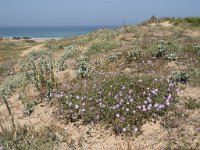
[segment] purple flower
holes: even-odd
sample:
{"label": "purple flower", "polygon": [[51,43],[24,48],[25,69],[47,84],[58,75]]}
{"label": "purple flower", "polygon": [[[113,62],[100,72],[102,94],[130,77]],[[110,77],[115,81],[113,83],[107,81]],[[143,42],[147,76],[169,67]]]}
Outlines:
{"label": "purple flower", "polygon": [[147,104],[148,102],[149,101],[144,101],[144,104]]}
{"label": "purple flower", "polygon": [[4,147],[0,146],[0,150],[3,150],[3,148]]}
{"label": "purple flower", "polygon": [[128,101],[133,102],[134,100],[132,98]]}
{"label": "purple flower", "polygon": [[162,109],[163,107],[164,109],[164,105],[163,104],[159,104],[161,105],[158,105],[157,110],[158,111]]}
{"label": "purple flower", "polygon": [[197,131],[200,132],[200,124],[197,128]]}
{"label": "purple flower", "polygon": [[168,99],[170,100],[172,97],[172,95],[170,93],[167,98]]}
{"label": "purple flower", "polygon": [[149,104],[147,108],[149,110],[152,108],[152,104]]}
{"label": "purple flower", "polygon": [[129,108],[126,108],[127,113],[129,110]]}
{"label": "purple flower", "polygon": [[154,106],[156,108],[160,105],[157,103],[155,103]]}
{"label": "purple flower", "polygon": [[140,104],[138,107],[138,109],[141,109],[142,108]]}
{"label": "purple flower", "polygon": [[148,102],[151,103],[152,101],[153,100],[149,97],[147,97]]}
{"label": "purple flower", "polygon": [[157,95],[158,89],[153,89],[151,92],[156,95]]}
{"label": "purple flower", "polygon": [[177,94],[180,90],[178,87],[176,90]]}
{"label": "purple flower", "polygon": [[134,128],[134,132],[138,132],[138,128],[136,128],[138,127]]}
{"label": "purple flower", "polygon": [[119,104],[116,104],[116,108],[119,108]]}
{"label": "purple flower", "polygon": [[167,104],[169,107],[170,103],[170,102],[167,98],[166,102],[166,106]]}
{"label": "purple flower", "polygon": [[143,112],[147,111],[146,107],[143,107]]}
{"label": "purple flower", "polygon": [[79,96],[76,96],[76,99],[79,99]]}

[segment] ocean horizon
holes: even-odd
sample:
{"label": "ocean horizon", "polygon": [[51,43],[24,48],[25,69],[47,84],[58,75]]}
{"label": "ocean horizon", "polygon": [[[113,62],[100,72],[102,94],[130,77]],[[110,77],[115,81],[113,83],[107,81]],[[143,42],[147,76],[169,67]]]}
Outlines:
{"label": "ocean horizon", "polygon": [[84,34],[100,29],[107,28],[114,28],[118,26],[51,26],[47,27],[43,26],[39,27],[38,26],[36,27],[0,27],[0,37],[21,37],[40,38],[61,38],[73,36]]}

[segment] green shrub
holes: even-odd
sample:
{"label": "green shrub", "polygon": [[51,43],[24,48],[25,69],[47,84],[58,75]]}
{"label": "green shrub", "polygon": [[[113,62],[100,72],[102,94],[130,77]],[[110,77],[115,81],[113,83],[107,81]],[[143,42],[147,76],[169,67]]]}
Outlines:
{"label": "green shrub", "polygon": [[109,63],[110,62],[114,62],[118,60],[121,54],[122,53],[112,53],[112,54],[108,56]]}
{"label": "green shrub", "polygon": [[79,77],[84,78],[88,76],[90,72],[90,65],[84,61],[80,61],[82,62],[79,62],[77,66],[78,70],[77,72],[77,76],[81,76]]}
{"label": "green shrub", "polygon": [[165,56],[167,49],[167,42],[166,42],[162,40],[161,40],[157,42],[156,48],[154,54],[155,57],[159,58]]}
{"label": "green shrub", "polygon": [[30,59],[27,61],[28,67],[25,71],[26,73],[26,77],[27,81],[31,83],[40,91],[48,91],[54,88],[56,83],[55,84],[55,79],[53,70],[54,66],[52,57],[50,56],[52,55],[47,55],[43,57],[37,62],[32,59]]}
{"label": "green shrub", "polygon": [[29,101],[25,103],[23,103],[23,112],[24,116],[30,116],[33,111],[33,107],[37,105],[39,103],[37,101],[33,100],[31,101]]}
{"label": "green shrub", "polygon": [[7,77],[1,84],[0,87],[0,98],[4,93],[4,96],[9,97],[15,90],[23,85],[25,81],[25,73],[20,73],[16,74],[17,75]]}
{"label": "green shrub", "polygon": [[58,136],[56,135],[52,129],[48,128],[42,129],[44,130],[38,131],[34,130],[32,127],[28,126],[19,126],[17,129],[16,134],[16,138],[13,137],[12,133],[9,128],[5,129],[4,131],[0,132],[0,144],[1,142],[0,148],[2,145],[3,149],[4,150],[9,150],[13,149],[20,150],[26,150],[41,149],[45,150],[54,149],[57,144],[58,144],[59,140]]}
{"label": "green shrub", "polygon": [[176,53],[171,53],[166,56],[166,60],[175,61],[176,61],[177,58]]}
{"label": "green shrub", "polygon": [[164,114],[172,107],[175,102],[175,98],[174,85],[171,81],[167,81],[163,79],[156,79],[151,77],[145,76],[125,77],[127,76],[116,76],[118,77],[104,78],[97,78],[94,80],[83,84],[79,82],[74,85],[75,88],[71,87],[69,92],[68,90],[66,94],[60,94],[52,92],[51,96],[55,98],[59,97],[60,106],[61,110],[60,111],[62,115],[68,122],[72,122],[80,120],[83,120],[84,123],[97,122],[103,122],[107,126],[113,128],[114,133],[134,133],[138,134],[140,131],[140,127],[147,121],[151,121],[155,119],[159,116]]}
{"label": "green shrub", "polygon": [[170,78],[172,78],[170,79],[176,82],[183,83],[189,82],[188,81],[190,77],[190,74],[185,71],[175,71],[177,72],[173,72],[173,73]]}
{"label": "green shrub", "polygon": [[141,50],[139,49],[136,49],[129,51],[127,57],[128,61],[131,62],[131,61],[140,59],[141,54]]}

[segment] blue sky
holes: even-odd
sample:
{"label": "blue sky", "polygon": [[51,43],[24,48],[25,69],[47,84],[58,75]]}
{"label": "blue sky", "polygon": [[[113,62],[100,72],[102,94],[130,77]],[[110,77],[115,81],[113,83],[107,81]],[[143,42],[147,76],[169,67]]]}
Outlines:
{"label": "blue sky", "polygon": [[0,26],[70,26],[74,25],[78,26],[85,25],[122,25],[125,19],[127,24],[132,24],[140,22],[148,18],[153,15],[160,17],[169,16],[181,17],[190,16],[200,16],[200,0],[0,0]]}

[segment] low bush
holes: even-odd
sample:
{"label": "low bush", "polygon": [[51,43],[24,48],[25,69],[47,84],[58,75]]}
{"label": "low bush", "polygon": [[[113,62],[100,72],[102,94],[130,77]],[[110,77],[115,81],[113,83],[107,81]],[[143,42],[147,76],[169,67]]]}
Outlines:
{"label": "low bush", "polygon": [[112,53],[112,54],[108,56],[108,61],[110,62],[114,62],[118,60],[121,54],[122,53]]}
{"label": "low bush", "polygon": [[131,62],[131,61],[140,59],[141,54],[141,50],[139,49],[136,49],[129,51],[127,57],[128,61]]}
{"label": "low bush", "polygon": [[175,95],[174,84],[170,80],[162,79],[156,79],[151,77],[145,76],[137,76],[133,77],[121,76],[116,77],[99,79],[89,82],[83,84],[79,82],[80,83],[74,84],[75,88],[71,87],[71,91],[68,91],[66,94],[53,91],[51,93],[51,98],[59,98],[60,105],[61,111],[60,109],[59,117],[64,117],[68,122],[72,122],[80,120],[83,120],[84,123],[97,122],[103,122],[107,126],[112,128],[114,132],[118,134],[123,133],[134,133],[138,134],[140,131],[140,127],[147,121],[156,120],[158,116],[161,116],[171,108],[175,102]]}
{"label": "low bush", "polygon": [[184,83],[188,82],[189,78],[190,78],[190,74],[185,71],[175,71],[177,72],[173,72],[170,78],[172,80],[175,82]]}

